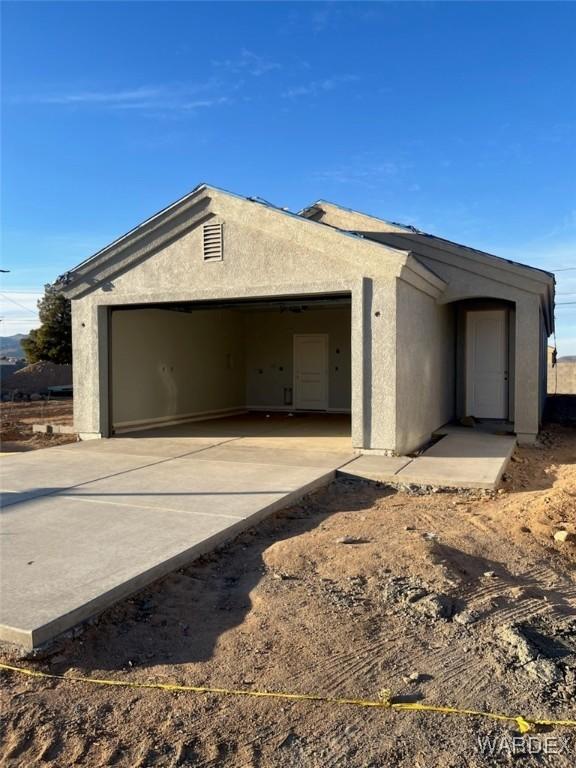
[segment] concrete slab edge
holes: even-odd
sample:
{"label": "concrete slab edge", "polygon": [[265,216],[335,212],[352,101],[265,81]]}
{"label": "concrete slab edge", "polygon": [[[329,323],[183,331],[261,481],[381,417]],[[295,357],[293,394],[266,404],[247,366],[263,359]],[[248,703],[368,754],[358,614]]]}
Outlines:
{"label": "concrete slab edge", "polygon": [[337,471],[338,475],[348,479],[352,479],[365,480],[378,483],[389,484],[393,484],[398,482],[398,473],[386,474],[367,471],[347,471],[341,467]]}
{"label": "concrete slab edge", "polygon": [[496,490],[509,463],[518,441],[514,440],[511,444],[503,460],[494,482],[462,482],[457,484],[439,483],[437,478],[424,476],[418,480],[402,479],[402,472],[413,462],[410,462],[396,473],[390,474],[381,474],[368,471],[360,473],[348,472],[342,467],[337,470],[337,476],[382,483],[400,489],[404,487],[432,487],[447,491],[468,490]]}
{"label": "concrete slab edge", "polygon": [[498,474],[494,483],[493,489],[496,489],[499,485],[502,478],[514,452],[518,443],[517,438],[514,438],[507,453],[498,473]]}
{"label": "concrete slab edge", "polygon": [[235,538],[238,534],[265,518],[297,502],[307,495],[329,484],[336,477],[336,470],[330,470],[306,484],[248,516],[240,519],[232,525],[173,557],[156,565],[111,589],[70,612],[41,626],[29,629],[22,629],[0,624],[0,641],[16,644],[30,651],[48,643],[87,620],[93,618],[108,608],[180,568],[189,565],[197,558],[212,551]]}

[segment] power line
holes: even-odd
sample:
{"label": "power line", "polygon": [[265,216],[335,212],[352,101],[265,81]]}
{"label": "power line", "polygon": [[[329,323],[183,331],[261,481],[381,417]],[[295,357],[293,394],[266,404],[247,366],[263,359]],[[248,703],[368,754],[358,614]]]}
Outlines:
{"label": "power line", "polygon": [[15,300],[10,298],[10,297],[3,293],[5,292],[0,292],[0,297],[2,297],[16,306],[36,316],[37,316],[37,312],[27,307]]}

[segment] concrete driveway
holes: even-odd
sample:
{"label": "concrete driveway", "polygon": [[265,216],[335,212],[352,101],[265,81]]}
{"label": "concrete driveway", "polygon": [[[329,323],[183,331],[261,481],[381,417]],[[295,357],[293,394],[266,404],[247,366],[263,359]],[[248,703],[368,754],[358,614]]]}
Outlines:
{"label": "concrete driveway", "polygon": [[254,523],[333,479],[336,469],[353,459],[346,417],[306,421],[279,416],[268,419],[264,416],[207,422],[5,456],[0,459],[3,494],[1,525],[0,638],[30,648],[40,645],[133,592],[224,542]]}

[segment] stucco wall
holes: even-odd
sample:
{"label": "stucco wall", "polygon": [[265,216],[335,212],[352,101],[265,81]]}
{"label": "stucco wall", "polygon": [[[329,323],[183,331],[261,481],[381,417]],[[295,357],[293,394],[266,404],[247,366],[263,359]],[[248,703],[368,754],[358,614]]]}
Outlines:
{"label": "stucco wall", "polygon": [[[84,438],[107,435],[107,408],[106,397],[107,365],[106,314],[110,307],[137,304],[265,297],[306,296],[346,293],[352,297],[351,325],[352,345],[352,422],[353,444],[357,448],[395,451],[395,418],[396,282],[405,262],[405,254],[360,239],[343,235],[329,228],[210,190],[212,201],[201,219],[161,246],[156,246],[152,234],[136,245],[139,261],[123,272],[107,266],[110,276],[94,286],[86,275],[86,295],[73,299],[75,367],[80,372],[75,379],[75,424]],[[224,256],[222,261],[203,262],[202,225],[212,215],[224,222]],[[120,263],[123,257],[121,253],[115,263]]]}
{"label": "stucco wall", "polygon": [[293,387],[293,335],[301,333],[324,333],[329,335],[329,409],[350,410],[351,404],[351,317],[350,308],[309,310],[299,313],[275,310],[257,311],[246,314],[246,403],[248,407],[282,407],[284,403],[284,389]]}
{"label": "stucco wall", "polygon": [[546,334],[544,318],[541,312],[540,317],[540,326],[539,371],[540,380],[539,385],[539,402],[540,406],[539,411],[539,418],[541,423],[547,396],[547,334]]}
{"label": "stucco wall", "polygon": [[[320,295],[346,293],[352,296],[352,426],[354,446],[362,450],[403,451],[417,433],[425,436],[447,413],[442,365],[447,365],[446,344],[435,344],[442,329],[442,313],[435,314],[430,307],[473,297],[488,297],[512,301],[516,309],[514,360],[516,371],[514,425],[521,441],[533,439],[538,431],[539,402],[542,391],[539,312],[544,292],[554,292],[550,278],[546,287],[539,276],[515,266],[486,259],[466,249],[454,253],[450,246],[413,233],[395,232],[397,226],[356,218],[344,225],[356,229],[376,227],[381,245],[211,188],[203,186],[115,242],[75,270],[67,293],[73,300],[75,424],[84,437],[107,435],[108,313],[111,307],[122,305],[241,298]],[[224,234],[223,260],[206,263],[203,258],[202,223],[222,221]],[[423,364],[437,369],[440,398],[430,412],[420,395],[420,384],[415,376],[421,351]],[[428,297],[416,296],[412,290],[396,289],[404,282]],[[408,351],[413,360],[404,364]],[[401,320],[405,330],[396,331]]]}
{"label": "stucco wall", "polygon": [[242,314],[227,310],[197,311],[190,313],[153,309],[135,309],[112,312],[111,378],[112,388],[112,420],[115,427],[153,420],[169,420],[216,410],[243,407],[245,370]]}
{"label": "stucco wall", "polygon": [[[279,213],[265,206],[214,193],[214,203],[200,222],[157,251],[153,251],[135,267],[114,277],[104,291],[109,296],[120,293],[129,294],[179,289],[197,293],[204,289],[219,295],[228,290],[241,290],[245,285],[255,290],[261,286],[261,295],[269,296],[271,287],[278,285],[292,286],[297,282],[321,282],[357,278],[364,274],[395,275],[402,261],[402,253],[350,236],[344,236],[325,226]],[[205,262],[203,258],[203,233],[201,223],[208,221],[223,221],[223,257],[221,261]]]}
{"label": "stucco wall", "polygon": [[513,418],[515,431],[521,443],[533,441],[539,431],[540,413],[540,394],[542,387],[542,377],[540,361],[541,333],[541,301],[538,295],[516,287],[509,283],[499,281],[428,257],[418,256],[422,261],[446,280],[448,286],[442,298],[442,302],[455,301],[475,297],[483,298],[502,299],[512,302],[515,308],[514,370]]}
{"label": "stucco wall", "polygon": [[548,378],[548,394],[576,394],[576,361],[564,361],[560,360],[554,368],[549,369]]}
{"label": "stucco wall", "polygon": [[566,360],[559,359],[556,366],[552,366],[552,347],[548,347],[547,353],[548,363],[547,388],[549,394],[576,394],[576,359]]}
{"label": "stucco wall", "polygon": [[455,416],[455,315],[453,306],[437,304],[434,299],[400,280],[397,284],[397,349],[396,394],[397,398],[396,435],[397,452],[411,452],[428,439],[433,431]]}
{"label": "stucco wall", "polygon": [[540,351],[541,347],[541,327],[540,322],[542,303],[547,292],[553,297],[553,278],[524,269],[517,265],[505,264],[485,258],[471,251],[465,257],[451,249],[451,245],[436,243],[424,235],[383,232],[375,235],[379,241],[398,248],[412,248],[419,261],[448,283],[440,301],[444,303],[477,297],[508,300],[515,305],[515,321],[514,358],[515,384],[513,399],[514,427],[520,443],[533,443],[539,428],[543,380]]}

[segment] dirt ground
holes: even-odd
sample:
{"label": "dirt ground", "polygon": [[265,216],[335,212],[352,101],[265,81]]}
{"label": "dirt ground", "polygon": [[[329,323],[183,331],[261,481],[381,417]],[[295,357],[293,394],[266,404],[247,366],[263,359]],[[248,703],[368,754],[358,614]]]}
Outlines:
{"label": "dirt ground", "polygon": [[[576,532],[576,429],[552,426],[543,436],[542,446],[517,450],[500,493],[444,493],[413,495],[374,485],[339,481],[241,535],[231,544],[177,572],[112,609],[82,631],[31,661],[6,650],[3,659],[57,674],[144,681],[374,698],[389,688],[395,701],[417,701],[542,718],[575,719],[576,627],[576,544],[553,540],[558,529]],[[97,687],[82,683],[34,680],[3,671],[2,766],[258,766],[262,768],[448,768],[523,764],[572,768],[576,763],[576,730],[557,729],[539,733],[537,742],[509,742],[517,733],[514,726],[476,718],[358,708],[353,706]],[[478,739],[504,739],[493,756]],[[512,754],[512,743],[517,751],[533,749],[534,755]]]}
{"label": "dirt ground", "polygon": [[32,433],[32,424],[46,424],[73,425],[73,404],[71,398],[59,400],[44,400],[29,402],[24,401],[16,402],[0,402],[0,435],[1,451],[6,452],[34,450],[76,441],[77,437],[73,435],[67,435]]}

